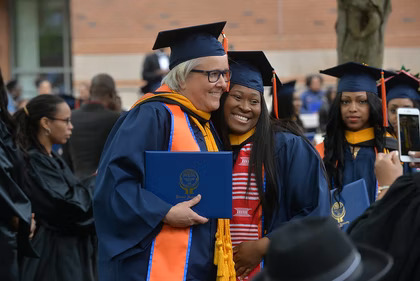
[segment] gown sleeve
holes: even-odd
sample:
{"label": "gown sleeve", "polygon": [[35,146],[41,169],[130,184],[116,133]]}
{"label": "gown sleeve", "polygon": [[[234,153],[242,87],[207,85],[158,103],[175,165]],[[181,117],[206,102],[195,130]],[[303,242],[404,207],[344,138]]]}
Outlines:
{"label": "gown sleeve", "polygon": [[277,177],[279,196],[279,207],[276,215],[274,215],[272,223],[268,230],[270,232],[285,222],[292,220],[309,216],[329,216],[330,210],[330,198],[327,180],[324,173],[322,161],[312,145],[300,137],[289,133],[277,133],[275,137],[276,145],[276,162],[278,170]]}
{"label": "gown sleeve", "polygon": [[92,224],[92,194],[91,190],[78,182],[71,173],[69,169],[59,157],[55,153],[53,158],[35,150],[30,151],[30,152],[30,169],[29,173],[33,183],[32,201],[36,216],[45,224],[62,231],[75,231],[78,226],[86,225],[89,220]]}
{"label": "gown sleeve", "polygon": [[[146,243],[159,229],[162,220],[172,206],[168,204],[150,192],[143,188],[145,171],[145,163],[144,152],[150,150],[167,150],[171,124],[171,119],[169,114],[162,104],[157,102],[150,102],[136,107],[121,117],[116,123],[109,136],[102,154],[95,186],[94,207],[95,223],[99,240],[107,256],[113,257],[131,248],[140,243]],[[163,177],[165,171],[161,171]]]}

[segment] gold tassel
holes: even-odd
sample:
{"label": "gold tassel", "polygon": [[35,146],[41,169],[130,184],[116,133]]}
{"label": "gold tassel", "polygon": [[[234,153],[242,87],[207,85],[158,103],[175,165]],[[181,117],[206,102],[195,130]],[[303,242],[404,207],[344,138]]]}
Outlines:
{"label": "gold tassel", "polygon": [[[230,233],[230,219],[218,219],[217,231],[215,236],[216,238],[214,256],[214,263],[217,267],[217,276],[216,281],[236,281],[236,272],[234,268],[232,245]],[[192,117],[191,118],[196,125],[197,125],[204,137],[206,145],[208,151],[218,151],[217,145],[210,129],[209,123],[206,123],[203,127],[196,118]]]}

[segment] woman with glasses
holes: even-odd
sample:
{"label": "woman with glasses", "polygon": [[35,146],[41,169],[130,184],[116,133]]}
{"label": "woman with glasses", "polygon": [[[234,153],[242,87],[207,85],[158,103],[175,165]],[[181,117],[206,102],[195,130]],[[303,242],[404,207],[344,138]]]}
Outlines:
{"label": "woman with glasses", "polygon": [[71,110],[65,101],[59,97],[52,95],[40,95],[31,100],[27,105],[15,113],[15,119],[17,126],[17,143],[26,153],[28,157],[28,172],[32,182],[31,199],[34,213],[37,219],[37,230],[33,239],[33,246],[40,258],[25,258],[22,267],[22,280],[40,281],[45,280],[95,280],[96,272],[96,250],[92,211],[92,189],[80,183],[59,155],[52,150],[53,144],[65,144],[70,137],[73,127],[71,123]]}
{"label": "woman with glasses", "polygon": [[[225,148],[233,151],[234,158],[233,177],[233,215],[230,224],[236,274],[238,278],[250,278],[262,268],[262,261],[269,243],[272,231],[286,222],[308,216],[329,216],[329,195],[327,181],[322,162],[312,145],[302,134],[296,123],[290,120],[270,120],[269,114],[264,98],[264,86],[270,86],[273,69],[263,52],[259,51],[249,52],[228,52],[230,67],[232,71],[231,90],[222,96],[220,109],[213,115],[216,127],[223,141]],[[281,86],[280,81],[276,80],[276,85]]]}
{"label": "woman with glasses", "polygon": [[[145,176],[145,151],[218,151],[217,137],[210,121],[211,112],[219,107],[220,97],[226,90],[230,75],[226,53],[218,38],[226,22],[222,22],[159,32],[154,49],[171,47],[169,72],[162,81],[162,85],[153,93],[146,94],[132,109],[118,120],[110,134],[101,157],[95,189],[94,204],[95,224],[99,242],[99,275],[102,281],[113,280],[216,280],[216,276],[229,278],[234,272],[231,252],[223,252],[214,259],[215,244],[222,245],[222,234],[215,238],[216,230],[224,226],[225,221],[204,218],[190,209],[201,200],[200,195],[186,202],[173,205],[169,204],[144,188]],[[225,267],[225,262],[233,267]],[[161,171],[163,178],[166,171]],[[225,245],[227,250],[231,245]]]}

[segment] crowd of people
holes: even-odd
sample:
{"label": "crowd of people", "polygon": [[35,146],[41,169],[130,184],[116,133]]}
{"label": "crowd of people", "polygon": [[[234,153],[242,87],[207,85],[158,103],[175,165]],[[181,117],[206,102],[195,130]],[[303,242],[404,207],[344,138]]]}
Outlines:
{"label": "crowd of people", "polygon": [[[0,75],[0,205],[2,212],[0,223],[0,276],[2,280],[25,281],[58,280],[104,281],[129,280],[228,280],[418,280],[420,276],[419,252],[416,248],[420,226],[416,219],[420,207],[419,194],[420,177],[415,164],[401,163],[398,158],[395,110],[400,107],[418,107],[420,80],[406,71],[390,72],[352,62],[319,71],[323,74],[339,78],[337,87],[322,91],[323,77],[319,74],[307,77],[308,90],[300,96],[295,93],[296,80],[282,84],[263,51],[228,51],[226,42],[219,40],[226,21],[159,32],[154,46],[156,50],[171,48],[169,62],[161,50],[148,58],[146,71],[153,72],[143,95],[128,112],[121,113],[115,82],[109,74],[98,74],[87,84],[82,84],[80,98],[70,103],[52,92],[48,81],[37,81],[39,95],[23,103],[21,89],[15,79],[5,85]],[[201,201],[201,194],[173,206],[145,188],[146,151],[232,152],[232,218],[206,218],[191,209]],[[364,180],[370,207],[351,223],[347,233],[339,229],[339,222],[331,217],[331,208],[345,186],[360,179]],[[315,147],[307,137],[299,113],[304,112],[319,112],[325,134],[324,142]],[[271,87],[272,108],[269,112],[264,96],[264,87]],[[384,85],[388,89],[387,102],[381,102],[380,94]],[[414,158],[420,158],[420,152],[410,152]],[[377,86],[382,74],[387,79]]]}

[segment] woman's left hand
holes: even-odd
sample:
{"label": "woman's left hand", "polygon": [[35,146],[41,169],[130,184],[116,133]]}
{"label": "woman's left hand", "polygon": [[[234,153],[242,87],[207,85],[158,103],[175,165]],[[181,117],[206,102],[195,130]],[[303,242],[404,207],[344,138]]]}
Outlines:
{"label": "woman's left hand", "polygon": [[243,278],[247,276],[261,261],[267,250],[270,240],[266,237],[253,241],[247,241],[240,244],[233,249],[233,257],[235,265],[236,274],[238,278]]}

